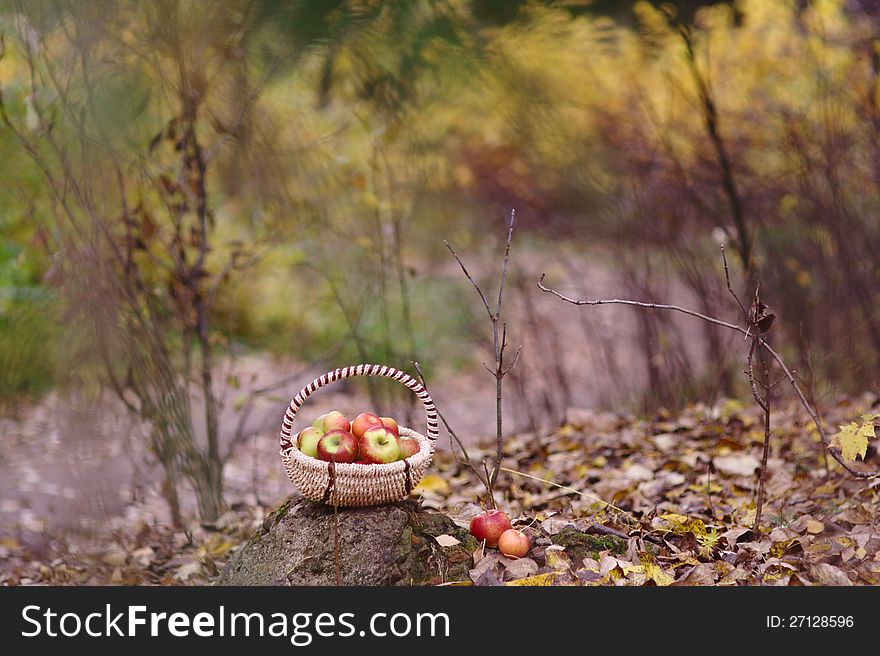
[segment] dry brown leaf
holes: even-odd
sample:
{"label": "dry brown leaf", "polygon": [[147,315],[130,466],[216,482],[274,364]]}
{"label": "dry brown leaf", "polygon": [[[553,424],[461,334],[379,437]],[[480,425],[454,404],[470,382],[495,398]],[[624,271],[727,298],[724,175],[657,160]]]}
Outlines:
{"label": "dry brown leaf", "polygon": [[810,572],[814,580],[821,585],[830,586],[850,586],[854,585],[844,571],[837,567],[827,563],[817,563],[810,568]]}

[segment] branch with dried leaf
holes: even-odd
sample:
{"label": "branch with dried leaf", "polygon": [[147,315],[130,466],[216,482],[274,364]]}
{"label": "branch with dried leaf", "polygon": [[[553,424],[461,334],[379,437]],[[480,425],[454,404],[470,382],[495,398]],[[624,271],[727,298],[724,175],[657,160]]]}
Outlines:
{"label": "branch with dried leaf", "polygon": [[[697,312],[677,305],[649,303],[626,299],[574,299],[544,285],[545,273],[536,284],[541,291],[555,296],[565,302],[575,305],[593,306],[614,304],[631,306],[652,310],[663,310],[681,313],[739,333],[751,341],[747,357],[747,372],[753,396],[764,412],[765,442],[756,508],[763,499],[763,480],[769,448],[770,390],[777,382],[770,384],[767,363],[762,361],[762,386],[765,390],[764,395],[759,394],[754,372],[753,359],[755,353],[769,355],[782,372],[782,380],[787,380],[793,388],[800,403],[814,424],[828,453],[851,475],[860,479],[870,479],[880,476],[880,472],[865,472],[854,469],[843,457],[840,451],[834,446],[817,412],[807,399],[796,378],[779,354],[773,349],[764,336],[773,324],[775,316],[769,312],[761,300],[757,288],[751,308],[747,310],[731,287],[726,259],[722,250],[727,286],[748,323],[746,327]],[[756,526],[760,519],[760,512],[756,512]]]}

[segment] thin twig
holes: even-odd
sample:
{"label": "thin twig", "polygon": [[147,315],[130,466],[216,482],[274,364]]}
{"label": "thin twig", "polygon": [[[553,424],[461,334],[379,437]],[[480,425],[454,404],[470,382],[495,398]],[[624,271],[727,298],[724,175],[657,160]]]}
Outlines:
{"label": "thin twig", "polygon": [[[759,531],[763,508],[768,460],[770,447],[771,409],[771,391],[766,385],[769,375],[766,357],[764,356],[763,349],[759,349],[758,355],[762,366],[762,378],[765,385],[765,390],[763,401],[757,396],[755,397],[764,411],[764,439],[763,448],[756,499],[756,514],[753,529],[756,533]],[[757,335],[753,342],[757,342]]]}
{"label": "thin twig", "polygon": [[[488,487],[488,482],[482,478],[480,473],[473,463],[464,444],[450,425],[443,414],[438,409],[437,414],[447,431],[450,438],[450,449],[459,463],[469,468],[475,475],[479,481]],[[417,372],[420,381],[423,387],[427,390],[427,385],[420,365],[417,361],[413,361],[412,364]],[[456,452],[452,440],[458,445],[461,455]]]}
{"label": "thin twig", "polygon": [[721,244],[721,252],[726,283],[727,289],[736,301],[741,310],[744,317],[748,320],[748,312],[733,289],[731,283],[728,264],[726,257],[724,244]]}
{"label": "thin twig", "polygon": [[490,320],[494,320],[494,316],[485,295],[479,285],[470,274],[459,256],[447,240],[443,240],[443,243],[455,258],[465,276],[471,283],[477,292],[486,310]]}

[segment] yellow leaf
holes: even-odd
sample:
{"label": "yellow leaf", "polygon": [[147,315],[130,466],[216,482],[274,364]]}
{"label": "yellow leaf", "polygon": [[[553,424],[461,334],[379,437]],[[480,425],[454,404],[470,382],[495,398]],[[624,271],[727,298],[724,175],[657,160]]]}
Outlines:
{"label": "yellow leaf", "polygon": [[570,568],[570,562],[564,552],[554,549],[549,549],[545,551],[546,565],[557,571],[564,571]]}
{"label": "yellow leaf", "polygon": [[579,432],[572,425],[566,424],[559,428],[557,432],[558,435],[564,437],[569,437]]}
{"label": "yellow leaf", "polygon": [[832,438],[831,445],[839,449],[844,460],[851,462],[855,460],[857,456],[864,460],[869,440],[875,438],[874,423],[880,416],[876,414],[866,414],[861,417],[861,424],[854,421],[845,426],[840,426],[840,431]]}
{"label": "yellow leaf", "polygon": [[504,585],[509,586],[551,586],[555,578],[555,573],[544,573],[508,582]]}
{"label": "yellow leaf", "polygon": [[650,562],[645,562],[644,567],[646,579],[654,581],[658,586],[668,586],[675,580],[672,576],[662,570],[662,568],[655,564]]}
{"label": "yellow leaf", "polygon": [[422,478],[419,484],[413,488],[412,492],[418,494],[428,492],[444,496],[449,494],[450,490],[449,486],[445,479],[438,475],[434,474],[428,474]]}

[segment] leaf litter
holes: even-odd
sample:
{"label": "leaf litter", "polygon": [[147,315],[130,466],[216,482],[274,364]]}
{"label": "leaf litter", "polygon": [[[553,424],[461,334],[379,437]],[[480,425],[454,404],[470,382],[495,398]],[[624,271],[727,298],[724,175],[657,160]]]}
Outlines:
{"label": "leaf litter", "polygon": [[[532,549],[524,559],[507,558],[494,549],[478,547],[470,574],[471,585],[627,585],[880,585],[880,480],[858,480],[848,476],[830,457],[826,466],[817,430],[795,405],[775,407],[763,524],[756,532],[754,499],[763,434],[757,410],[730,400],[715,405],[695,404],[676,414],[662,410],[647,418],[571,409],[561,427],[538,434],[523,433],[506,438],[504,466],[496,486],[496,502],[531,539]],[[91,532],[44,528],[42,533],[4,529],[0,537],[0,585],[205,585],[214,582],[231,554],[261,525],[273,502],[238,503],[215,523],[206,526],[194,521],[182,528],[171,527],[134,503],[118,518]],[[440,510],[464,528],[486,502],[484,489],[448,451],[440,450],[414,496],[427,508]],[[855,398],[843,398],[823,409],[826,421],[842,427],[835,440],[842,450],[875,470],[880,466],[874,435],[880,396],[868,394]],[[475,460],[492,455],[494,442],[476,443],[471,454]],[[45,524],[24,509],[28,525]],[[441,546],[448,536],[437,536]]]}

